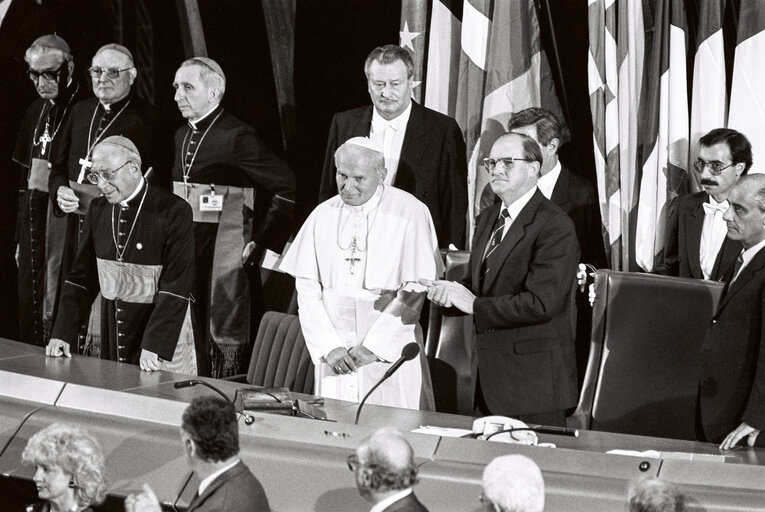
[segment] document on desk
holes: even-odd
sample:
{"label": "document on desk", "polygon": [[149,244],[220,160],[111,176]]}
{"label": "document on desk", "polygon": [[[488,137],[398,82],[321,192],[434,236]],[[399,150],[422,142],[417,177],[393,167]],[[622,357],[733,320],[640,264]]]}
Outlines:
{"label": "document on desk", "polygon": [[442,436],[445,437],[461,437],[468,434],[472,434],[471,430],[464,429],[450,428],[434,426],[429,426],[421,426],[411,432],[415,433],[419,433]]}
{"label": "document on desk", "polygon": [[710,462],[725,462],[727,457],[725,455],[705,454],[701,454],[682,452],[662,452],[654,450],[639,451],[615,449],[614,450],[610,450],[606,453],[612,454],[633,456],[650,458],[663,459],[692,460]]}

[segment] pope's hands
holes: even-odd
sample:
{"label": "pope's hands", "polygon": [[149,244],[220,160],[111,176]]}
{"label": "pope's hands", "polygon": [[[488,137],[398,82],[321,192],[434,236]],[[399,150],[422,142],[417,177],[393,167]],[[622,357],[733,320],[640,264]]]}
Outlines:
{"label": "pope's hands", "polygon": [[359,345],[348,350],[348,352],[351,356],[356,364],[357,368],[359,368],[368,364],[378,361],[378,357],[372,352],[362,345]]}
{"label": "pope's hands", "polygon": [[79,200],[72,188],[64,186],[60,186],[57,192],[57,204],[62,211],[66,213],[71,213],[77,210],[79,204]]}
{"label": "pope's hands", "polygon": [[324,356],[324,360],[334,373],[339,375],[351,373],[357,369],[357,365],[352,356],[344,347],[337,347]]}

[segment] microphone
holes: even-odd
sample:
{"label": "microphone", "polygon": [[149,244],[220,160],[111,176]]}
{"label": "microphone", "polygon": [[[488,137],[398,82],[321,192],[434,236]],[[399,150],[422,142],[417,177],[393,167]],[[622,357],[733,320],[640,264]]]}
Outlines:
{"label": "microphone", "polygon": [[560,435],[579,438],[579,430],[573,428],[538,425],[539,426],[516,427],[501,429],[484,436],[484,434],[480,432],[472,432],[460,437],[473,439],[482,438],[488,441],[493,437],[500,434],[521,431],[531,431],[544,434]]}
{"label": "microphone", "polygon": [[405,362],[413,359],[418,355],[420,348],[416,342],[411,342],[403,347],[400,358],[392,364],[382,377],[366,394],[359,405],[355,418],[354,425],[358,424],[361,411],[367,399],[375,389],[396,372]]}
{"label": "microphone", "polygon": [[[175,389],[179,389],[196,386],[196,385],[200,384],[214,391],[223,397],[224,399],[235,407],[234,402],[229,397],[216,387],[202,380],[196,379],[176,382],[173,385]],[[237,411],[244,419],[245,425],[252,425],[255,421],[254,417],[243,411]]]}

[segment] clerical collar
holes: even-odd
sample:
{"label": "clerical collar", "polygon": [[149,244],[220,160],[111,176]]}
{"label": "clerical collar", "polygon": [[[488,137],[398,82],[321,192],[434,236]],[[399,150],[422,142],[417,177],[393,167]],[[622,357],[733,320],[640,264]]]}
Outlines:
{"label": "clerical collar", "polygon": [[412,101],[410,100],[408,105],[404,111],[396,117],[390,120],[384,119],[378,112],[376,108],[373,108],[372,120],[372,124],[376,131],[384,129],[385,126],[390,125],[397,131],[405,129],[409,120],[412,108]]}
{"label": "clerical collar", "polygon": [[368,213],[376,209],[380,202],[383,192],[385,184],[380,184],[371,198],[366,202],[360,205],[355,206],[344,204],[344,206],[349,208],[352,211],[362,213]]}
{"label": "clerical collar", "polygon": [[222,106],[219,104],[198,119],[193,121],[189,120],[188,123],[192,129],[197,130],[204,130],[209,127],[215,117],[211,114],[218,112],[222,110]]}
{"label": "clerical collar", "polygon": [[129,94],[122,99],[117,102],[106,105],[99,100],[99,105],[103,110],[107,111],[116,112],[120,111],[131,98],[131,94]]}
{"label": "clerical collar", "polygon": [[120,206],[124,208],[128,207],[130,202],[139,195],[143,188],[146,181],[142,176],[138,185],[132,193],[128,197],[123,200],[119,202]]}

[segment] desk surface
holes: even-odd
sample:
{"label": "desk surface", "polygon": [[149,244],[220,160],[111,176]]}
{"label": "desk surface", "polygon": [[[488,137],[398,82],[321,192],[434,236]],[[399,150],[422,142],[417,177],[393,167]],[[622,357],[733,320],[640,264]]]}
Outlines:
{"label": "desk surface", "polygon": [[[176,436],[184,405],[195,397],[215,393],[204,386],[175,389],[172,383],[193,377],[169,372],[143,373],[136,366],[83,357],[46,358],[42,349],[0,339],[0,474],[29,478],[32,471],[19,466],[18,457],[29,436],[56,418],[90,425],[103,444],[111,465],[135,453],[154,454],[154,459],[120,467],[109,491],[120,495],[139,490],[142,481],[151,481],[164,503],[185,506],[193,491]],[[765,487],[765,449],[742,448],[726,453],[725,463],[621,456],[604,454],[612,449],[722,455],[716,445],[704,443],[581,430],[579,438],[540,434],[540,442],[553,442],[558,449],[521,446],[407,433],[422,467],[417,493],[433,510],[470,510],[476,506],[482,469],[493,457],[507,453],[523,453],[536,460],[545,474],[549,510],[613,510],[622,503],[629,480],[654,474],[679,484],[694,496],[701,496],[705,510],[747,510]],[[364,408],[358,427],[353,424],[357,404],[327,399],[324,408],[331,422],[256,413],[253,426],[240,425],[242,457],[266,487],[274,510],[357,510],[365,506],[353,489],[353,480],[345,466],[345,457],[376,427],[393,426],[407,432],[424,425],[470,429],[472,417],[400,409],[371,405]],[[236,390],[247,385],[205,378],[232,398]],[[294,493],[295,478],[300,480],[301,493]],[[638,469],[642,461],[650,462],[647,471]],[[141,449],[136,443],[139,439],[147,444]],[[281,492],[286,486],[294,491]]]}

